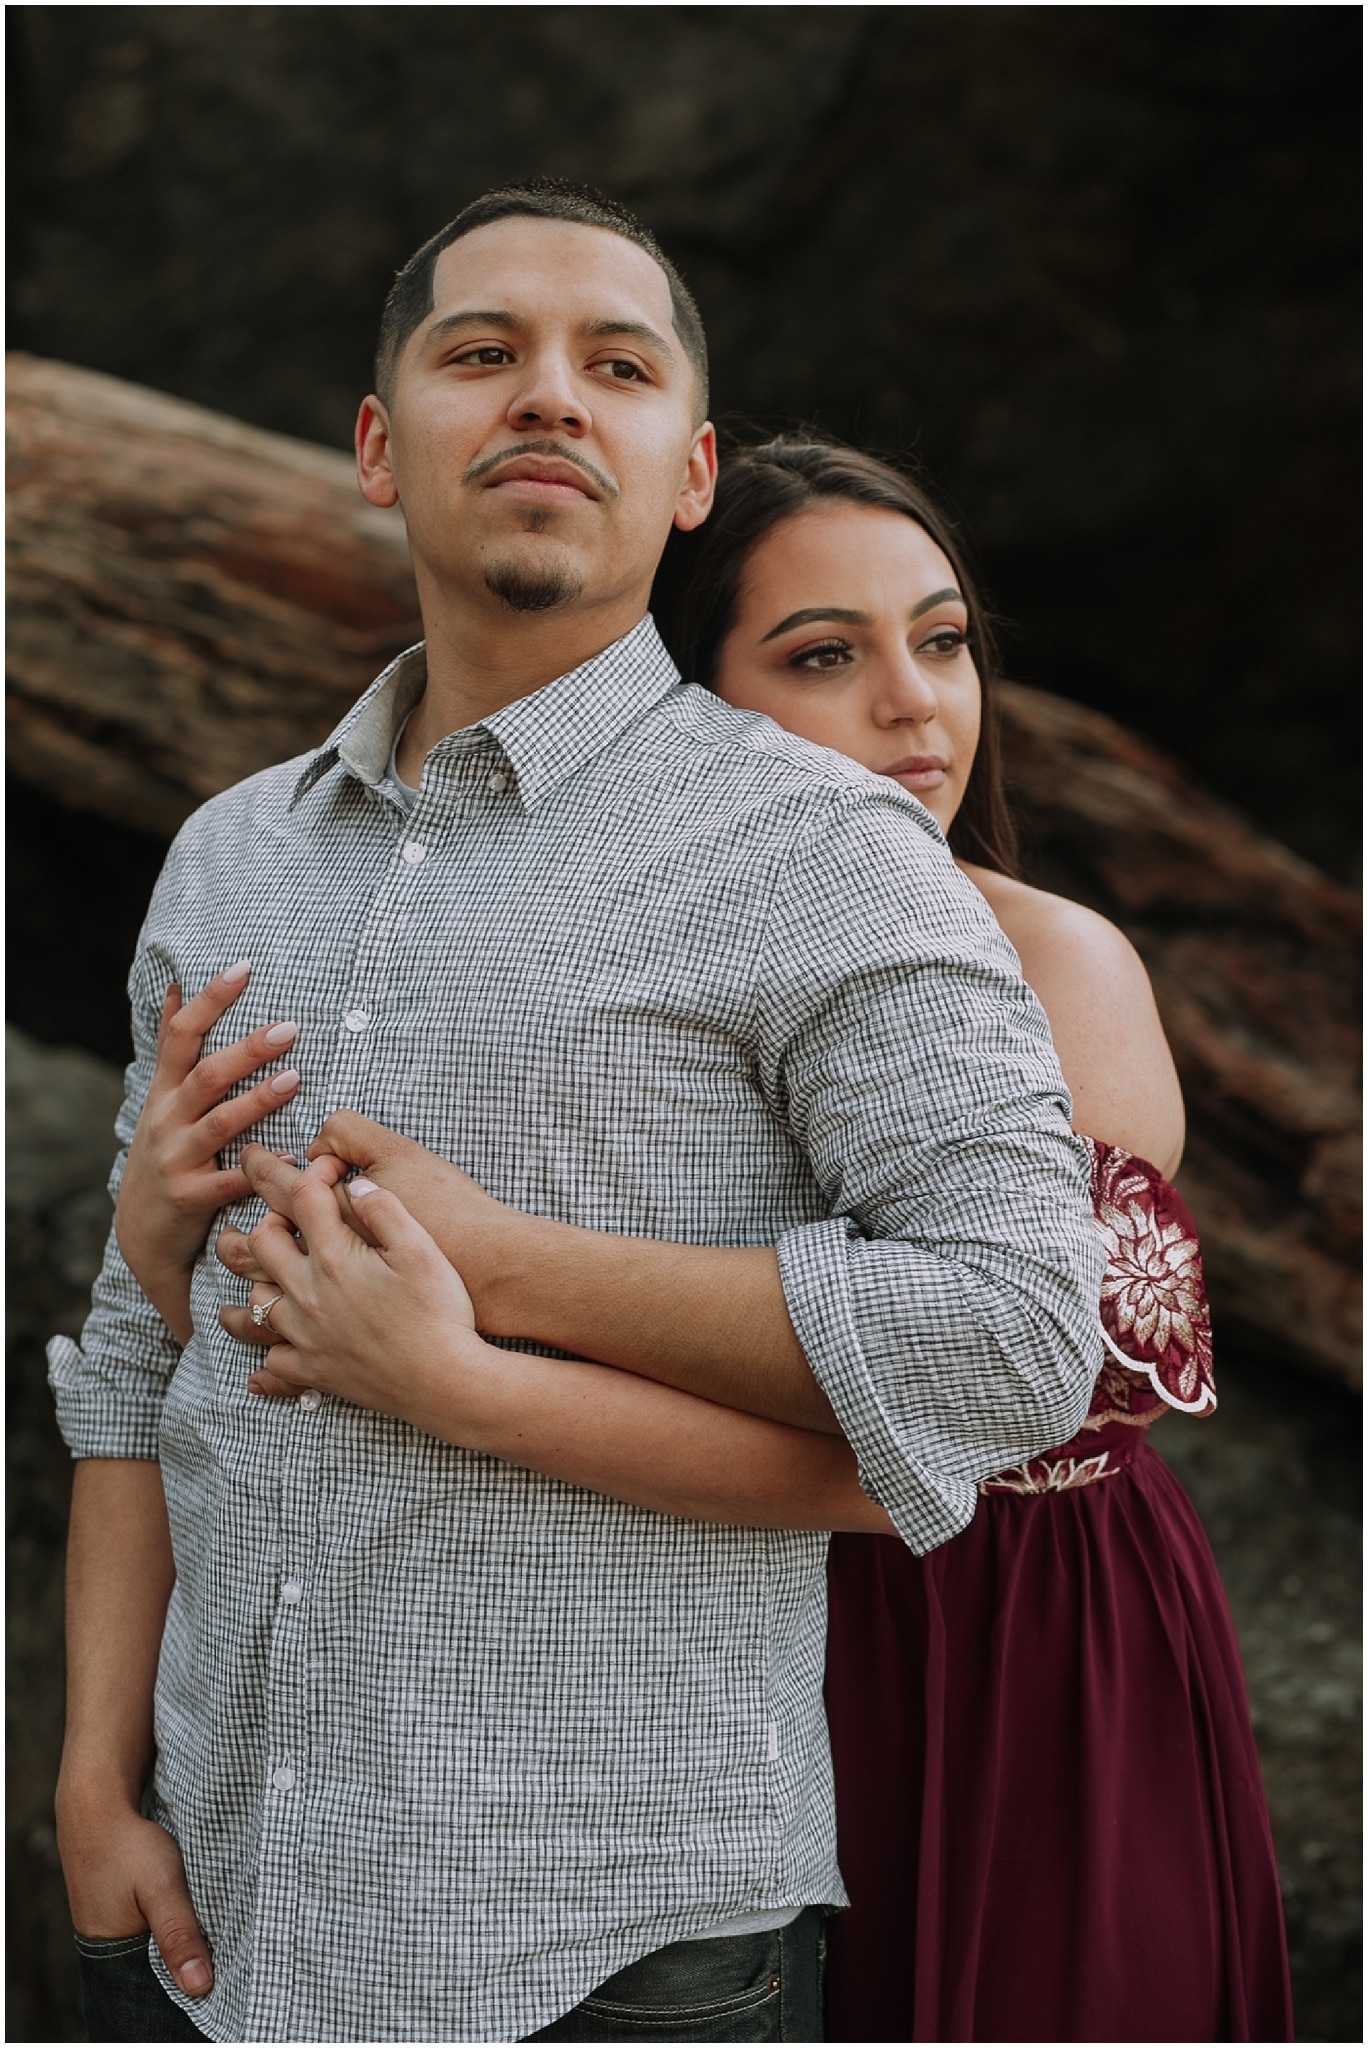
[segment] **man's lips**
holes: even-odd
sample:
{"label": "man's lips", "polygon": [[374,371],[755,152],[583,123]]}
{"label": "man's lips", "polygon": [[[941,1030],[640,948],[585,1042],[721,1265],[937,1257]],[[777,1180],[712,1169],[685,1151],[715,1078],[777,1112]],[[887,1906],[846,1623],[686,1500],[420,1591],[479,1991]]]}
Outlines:
{"label": "man's lips", "polygon": [[914,793],[936,788],[943,783],[949,764],[942,756],[909,756],[882,769],[880,773],[898,781],[902,786]]}
{"label": "man's lips", "polygon": [[569,464],[543,458],[520,457],[499,468],[486,480],[487,486],[533,502],[568,501],[577,498],[598,499],[599,494],[589,478]]}

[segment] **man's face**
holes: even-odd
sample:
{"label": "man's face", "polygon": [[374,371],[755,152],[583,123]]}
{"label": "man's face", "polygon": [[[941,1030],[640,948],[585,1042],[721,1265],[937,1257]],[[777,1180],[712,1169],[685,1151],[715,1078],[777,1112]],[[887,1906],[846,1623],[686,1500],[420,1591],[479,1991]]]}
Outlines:
{"label": "man's face", "polygon": [[363,491],[372,502],[402,504],[421,587],[499,602],[525,614],[573,604],[644,603],[669,527],[698,525],[710,507],[715,466],[712,429],[694,422],[695,378],[674,328],[667,278],[645,251],[609,231],[567,223],[516,218],[479,228],[443,252],[434,271],[434,310],[410,338],[401,356],[391,404],[367,400],[358,423],[358,458]]}

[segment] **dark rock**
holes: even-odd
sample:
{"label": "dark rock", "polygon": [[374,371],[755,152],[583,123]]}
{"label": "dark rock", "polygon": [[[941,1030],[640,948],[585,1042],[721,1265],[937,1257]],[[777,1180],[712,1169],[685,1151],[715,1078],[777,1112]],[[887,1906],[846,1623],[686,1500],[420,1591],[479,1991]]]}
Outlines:
{"label": "dark rock", "polygon": [[838,434],[922,455],[978,534],[1018,675],[1137,726],[1323,868],[1352,876],[1358,847],[1359,17],[1351,8],[836,8],[12,8],[12,335],[15,344],[169,391],[256,424],[345,448],[392,269],[470,197],[508,175],[547,170],[609,186],[655,226],[696,287],[713,341],[716,406],[730,415],[815,418]]}
{"label": "dark rock", "polygon": [[1358,1001],[1362,914],[1359,902],[1194,783],[1171,759],[1102,715],[1041,692],[1007,686],[1003,706],[1004,751],[1013,804],[1025,827],[1031,878],[1106,914],[1126,931],[1145,961],[1182,1080],[1188,1111],[1188,1140],[1179,1181],[1201,1229],[1217,1336],[1249,1354],[1300,1365],[1361,1386],[1361,1030]]}

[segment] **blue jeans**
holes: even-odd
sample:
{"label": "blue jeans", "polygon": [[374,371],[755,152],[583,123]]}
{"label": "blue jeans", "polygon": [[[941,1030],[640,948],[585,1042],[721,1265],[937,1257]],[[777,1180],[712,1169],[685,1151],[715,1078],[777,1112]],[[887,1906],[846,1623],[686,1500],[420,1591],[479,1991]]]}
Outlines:
{"label": "blue jeans", "polygon": [[[825,1948],[823,1913],[811,1906],[787,1927],[774,1933],[678,1943],[647,1956],[607,1980],[589,1998],[531,2039],[603,2042],[618,2040],[700,2042],[822,2041],[822,1982]],[[190,2042],[207,2039],[166,1993],[151,1968],[147,1934],[103,1940],[76,1935],[88,2035],[90,2042]]]}
{"label": "blue jeans", "polygon": [[166,1993],[150,1966],[148,1934],[108,1939],[90,1938],[77,1933],[76,1937],[88,2038],[91,2042],[189,2042],[207,2039]]}
{"label": "blue jeans", "polygon": [[818,1907],[808,1907],[788,1926],[775,1932],[680,1942],[654,1952],[609,1978],[578,2006],[528,2039],[589,2042],[636,2041],[718,2042],[821,2041],[825,2038],[823,2007],[824,1915]]}

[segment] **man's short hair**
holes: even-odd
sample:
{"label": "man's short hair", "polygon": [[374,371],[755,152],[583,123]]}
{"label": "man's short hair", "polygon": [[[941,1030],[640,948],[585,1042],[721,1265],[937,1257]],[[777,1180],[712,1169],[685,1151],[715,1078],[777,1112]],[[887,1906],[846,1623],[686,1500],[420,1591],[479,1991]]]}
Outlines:
{"label": "man's short hair", "polygon": [[399,361],[408,339],[434,309],[434,270],[441,252],[474,230],[502,219],[521,217],[567,222],[604,229],[640,246],[663,271],[669,287],[674,328],[696,378],[696,423],[706,418],[708,399],[708,363],[705,333],[697,305],[685,282],[650,230],[625,206],[595,188],[556,177],[540,176],[494,188],[466,206],[455,218],[420,247],[400,269],[387,296],[381,319],[375,366],[377,394],[389,404],[393,396]]}

